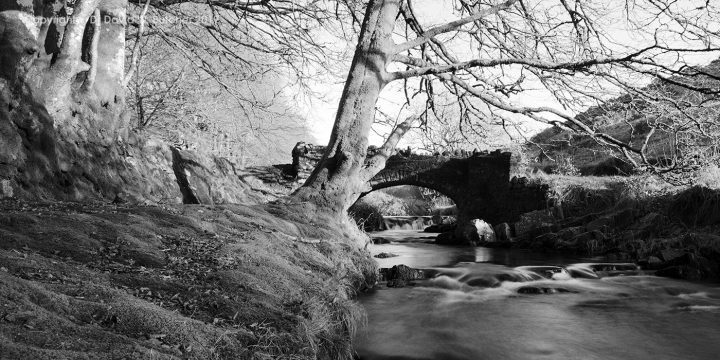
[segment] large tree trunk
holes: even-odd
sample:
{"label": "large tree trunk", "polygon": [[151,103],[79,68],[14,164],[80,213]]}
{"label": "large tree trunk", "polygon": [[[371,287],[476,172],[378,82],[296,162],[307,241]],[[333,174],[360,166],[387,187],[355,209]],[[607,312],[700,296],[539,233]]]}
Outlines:
{"label": "large tree trunk", "polygon": [[[125,108],[123,79],[124,71],[126,0],[78,0],[71,2],[64,0],[0,0],[0,101],[7,105],[0,114],[0,148],[7,153],[0,157],[0,180],[9,187],[44,197],[48,188],[53,197],[76,200],[101,194],[110,197],[118,193],[126,179],[117,174],[128,174],[128,168],[122,157],[122,140],[127,140],[128,113]],[[100,24],[88,22],[91,17],[102,18]],[[71,21],[61,20],[69,12]],[[41,26],[34,26],[42,19]],[[18,146],[5,146],[10,143]]]}
{"label": "large tree trunk", "polygon": [[388,81],[386,69],[393,44],[391,37],[400,6],[400,0],[374,0],[369,3],[362,26],[358,44],[340,102],[334,126],[326,152],[314,171],[303,186],[292,196],[297,200],[314,204],[320,208],[339,213],[345,211],[356,201],[360,194],[369,190],[368,181],[372,176],[365,169],[369,133],[375,117],[375,107],[380,93]]}

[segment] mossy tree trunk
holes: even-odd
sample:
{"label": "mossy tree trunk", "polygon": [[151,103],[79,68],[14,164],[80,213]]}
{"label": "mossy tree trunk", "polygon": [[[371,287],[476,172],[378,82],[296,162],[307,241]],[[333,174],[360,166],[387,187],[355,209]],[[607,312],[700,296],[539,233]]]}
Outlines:
{"label": "mossy tree trunk", "polygon": [[[117,130],[120,115],[124,110],[124,87],[122,82],[124,73],[126,12],[127,0],[79,0],[74,2],[70,12],[66,0],[1,0],[0,9],[3,14],[2,42],[3,52],[2,63],[3,75],[10,84],[28,86],[39,104],[44,105],[58,127],[72,121],[71,103],[88,103],[89,108],[112,108],[113,119],[103,119],[103,128]],[[73,14],[66,18],[67,13]]]}

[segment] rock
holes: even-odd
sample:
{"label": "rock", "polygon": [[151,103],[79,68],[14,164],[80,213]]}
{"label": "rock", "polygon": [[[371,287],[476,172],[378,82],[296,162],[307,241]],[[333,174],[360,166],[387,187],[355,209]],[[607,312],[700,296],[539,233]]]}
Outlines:
{"label": "rock", "polygon": [[520,294],[531,294],[535,295],[542,294],[570,293],[576,293],[578,292],[562,288],[552,287],[528,286],[523,286],[516,291]]}
{"label": "rock", "polygon": [[530,247],[537,249],[554,249],[557,243],[560,238],[557,233],[548,233],[537,237],[533,240]]}
{"label": "rock", "polygon": [[603,232],[595,230],[596,231],[591,231],[591,233],[594,239],[600,241],[606,241],[607,237],[606,236]]}
{"label": "rock", "polygon": [[560,238],[559,237],[553,246],[546,248],[549,250],[577,251],[579,247],[579,246],[577,241],[573,239],[569,240],[565,240]]}
{"label": "rock", "polygon": [[441,245],[450,245],[454,244],[454,234],[453,230],[448,232],[444,232],[438,235],[435,240],[435,243]]}
{"label": "rock", "polygon": [[453,231],[456,227],[456,223],[446,223],[448,224],[442,223],[444,224],[437,224],[431,225],[425,228],[423,231],[429,233],[441,233]]}
{"label": "rock", "polygon": [[657,271],[655,274],[659,276],[685,280],[698,280],[704,278],[703,274],[701,273],[699,269],[688,266],[670,266]]}
{"label": "rock", "polygon": [[558,224],[563,228],[574,227],[579,226],[583,226],[588,223],[596,219],[597,215],[595,214],[588,214],[586,215],[569,218],[563,220]]}
{"label": "rock", "polygon": [[524,236],[528,236],[531,238],[540,235],[540,233],[536,233],[537,229],[546,225],[549,229],[554,219],[551,214],[544,210],[537,210],[521,215],[519,220],[513,224],[514,232],[515,236],[521,237]]}
{"label": "rock", "polygon": [[612,222],[615,228],[620,229],[629,227],[635,220],[638,214],[636,210],[631,208],[627,208],[612,214]]}
{"label": "rock", "polygon": [[399,255],[391,253],[387,253],[383,252],[384,253],[380,253],[374,256],[376,258],[387,258],[396,257]]}
{"label": "rock", "polygon": [[387,244],[391,243],[391,240],[383,237],[373,237],[372,240],[373,244]]}
{"label": "rock", "polygon": [[443,219],[442,216],[438,215],[433,215],[431,219],[433,225],[439,225],[443,223]]}
{"label": "rock", "polygon": [[675,249],[667,249],[662,251],[661,250],[660,255],[665,262],[670,262],[683,256],[686,255],[686,252],[681,250]]}
{"label": "rock", "polygon": [[462,243],[470,245],[476,245],[487,242],[492,243],[496,241],[495,233],[491,225],[484,221],[479,219],[473,219],[466,223],[461,225],[459,224],[455,231],[455,240],[459,241]]}
{"label": "rock", "polygon": [[[716,263],[703,256],[688,252],[682,252],[682,255],[678,256],[678,252],[672,252],[670,256],[668,251],[666,251],[662,258],[674,256],[671,260],[667,261],[662,264],[662,270],[679,267],[678,276],[686,276],[682,278],[691,280],[709,278],[717,275],[717,271],[718,267]],[[669,271],[668,276],[673,277],[675,269]]]}
{"label": "rock", "polygon": [[381,268],[379,271],[379,277],[381,281],[387,281],[387,287],[403,287],[409,284],[413,280],[419,280],[426,279],[427,275],[424,270],[411,268],[405,265],[396,265],[391,268]]}
{"label": "rock", "polygon": [[592,270],[592,269],[584,267],[576,267],[572,266],[567,268],[568,273],[569,273],[572,278],[600,279],[600,276],[596,273]]}
{"label": "rock", "polygon": [[663,215],[654,212],[645,215],[641,218],[635,223],[631,225],[629,229],[632,231],[632,236],[635,238],[648,238],[653,236],[657,233],[658,229],[661,229],[667,222],[667,218]]}
{"label": "rock", "polygon": [[567,272],[565,268],[558,266],[523,266],[517,269],[531,272],[540,276],[547,279],[569,279],[570,277],[569,273]]}
{"label": "rock", "polygon": [[639,235],[634,232],[635,231],[629,230],[624,230],[619,236],[622,242],[626,243],[635,240],[639,239]]}
{"label": "rock", "polygon": [[510,225],[507,223],[502,223],[497,225],[496,225],[494,229],[497,240],[497,241],[502,242],[511,242],[512,240],[512,233]]}
{"label": "rock", "polygon": [[585,252],[590,254],[595,253],[603,249],[599,248],[602,246],[597,240],[594,232],[586,232],[575,235],[572,239],[576,246],[576,249],[581,250]]}
{"label": "rock", "polygon": [[597,231],[606,232],[614,226],[614,221],[612,217],[608,216],[604,216],[589,222],[586,226],[587,231]]}
{"label": "rock", "polygon": [[656,270],[660,268],[662,263],[661,259],[655,256],[651,256],[646,259],[642,260],[638,262],[641,267],[645,269]]}
{"label": "rock", "polygon": [[624,262],[629,261],[634,258],[634,257],[629,254],[630,253],[620,251],[617,249],[612,249],[611,251],[607,252],[606,253],[606,259],[607,261],[616,262]]}
{"label": "rock", "polygon": [[653,256],[650,256],[647,261],[649,265],[654,266],[660,265],[661,264],[661,260],[657,257]]}
{"label": "rock", "polygon": [[599,275],[604,276],[633,275],[639,274],[639,268],[636,264],[632,263],[597,263],[588,265],[589,268]]}
{"label": "rock", "polygon": [[572,227],[563,229],[557,232],[557,235],[561,238],[565,240],[570,240],[582,233],[584,232],[584,228],[581,226],[575,226],[577,227]]}

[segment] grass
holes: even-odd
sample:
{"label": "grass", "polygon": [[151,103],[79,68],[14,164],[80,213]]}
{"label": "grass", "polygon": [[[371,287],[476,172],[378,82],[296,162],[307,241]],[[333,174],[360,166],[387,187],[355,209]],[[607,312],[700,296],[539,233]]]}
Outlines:
{"label": "grass", "polygon": [[84,357],[97,358],[172,359],[352,359],[351,338],[365,316],[353,299],[355,291],[375,281],[375,263],[363,247],[362,234],[347,221],[310,223],[299,214],[271,206],[200,206],[132,207],[62,203],[27,203],[3,201],[0,205],[0,353],[9,358],[59,359]]}
{"label": "grass", "polygon": [[[600,228],[600,234],[595,234],[591,237],[584,235],[581,242],[559,241],[556,246],[564,247],[566,251],[573,251],[591,255],[613,254],[619,258],[641,260],[652,256],[661,257],[662,252],[671,249],[695,254],[711,265],[707,269],[717,268],[720,263],[720,237],[714,235],[720,230],[720,190],[701,186],[673,186],[650,175],[637,175],[629,177],[587,177],[535,174],[529,180],[548,184],[551,190],[553,211],[545,210],[524,214],[521,227],[526,237],[521,239],[521,245],[534,246],[534,239],[553,228],[559,229],[576,226],[585,226],[596,220],[609,224]],[[713,270],[703,270],[710,277],[720,274],[720,270],[714,275]],[[544,243],[545,247],[553,247]]]}

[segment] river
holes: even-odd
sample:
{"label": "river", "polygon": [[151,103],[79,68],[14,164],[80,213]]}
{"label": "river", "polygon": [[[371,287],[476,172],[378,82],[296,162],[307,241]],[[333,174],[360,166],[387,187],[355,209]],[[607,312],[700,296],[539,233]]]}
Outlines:
{"label": "river", "polygon": [[404,288],[380,288],[359,298],[368,313],[368,325],[356,336],[356,346],[359,357],[364,360],[387,359],[637,359],[720,359],[720,284],[679,281],[652,276],[639,271],[633,264],[607,263],[601,258],[585,258],[538,253],[522,250],[440,246],[430,243],[435,235],[415,230],[392,230],[373,234],[393,241],[389,244],[373,245],[372,253],[393,253],[399,256],[378,260],[380,267],[390,267],[397,264],[429,269],[438,273],[435,277]]}

